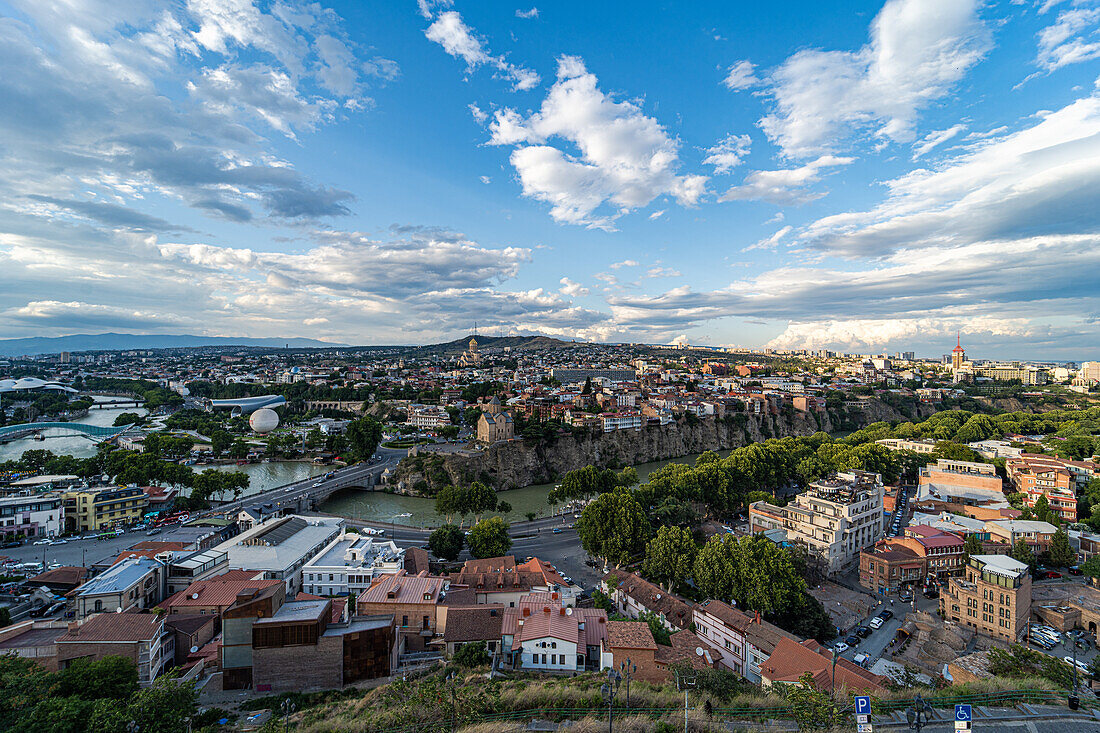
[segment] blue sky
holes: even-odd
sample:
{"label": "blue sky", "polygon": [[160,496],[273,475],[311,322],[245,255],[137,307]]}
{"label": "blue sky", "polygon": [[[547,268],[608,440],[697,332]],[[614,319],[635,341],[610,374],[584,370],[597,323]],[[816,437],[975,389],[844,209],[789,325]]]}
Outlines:
{"label": "blue sky", "polygon": [[544,333],[565,338],[944,353],[959,329],[972,355],[1088,359],[1097,347],[1100,246],[1100,5],[1094,0],[982,3],[965,0],[894,0],[884,3],[466,3],[461,2],[311,3],[198,0],[178,3],[73,1],[63,11],[41,3],[0,1],[0,100],[0,195],[3,337],[106,331],[312,337],[347,343],[422,343],[465,335],[475,322],[487,333]]}

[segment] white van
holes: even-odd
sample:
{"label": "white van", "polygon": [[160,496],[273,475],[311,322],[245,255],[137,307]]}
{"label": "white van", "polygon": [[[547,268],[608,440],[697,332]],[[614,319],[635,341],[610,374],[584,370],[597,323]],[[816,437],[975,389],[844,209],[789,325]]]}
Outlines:
{"label": "white van", "polygon": [[866,668],[868,667],[871,661],[870,655],[865,653],[859,653],[854,656],[853,661],[856,664],[861,667]]}
{"label": "white van", "polygon": [[1076,665],[1079,673],[1088,674],[1089,672],[1089,666],[1081,660],[1076,660],[1076,663],[1073,657],[1068,655],[1063,657],[1063,661],[1072,666]]}

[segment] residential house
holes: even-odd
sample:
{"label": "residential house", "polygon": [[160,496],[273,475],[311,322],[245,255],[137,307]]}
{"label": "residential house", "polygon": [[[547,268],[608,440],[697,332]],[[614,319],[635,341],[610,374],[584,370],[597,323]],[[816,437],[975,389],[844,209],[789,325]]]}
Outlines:
{"label": "residential house", "polygon": [[334,540],[304,566],[302,583],[305,592],[321,595],[340,595],[357,594],[368,588],[378,575],[395,573],[404,568],[405,550],[401,549],[393,542],[342,530]]}
{"label": "residential house", "polygon": [[643,614],[648,613],[655,615],[667,629],[676,631],[689,628],[692,621],[692,610],[688,603],[674,594],[668,592],[638,575],[624,571],[611,571],[600,580],[600,588],[606,594],[619,612],[632,619],[636,619]]}
{"label": "residential house", "polygon": [[409,576],[402,570],[395,574],[379,576],[368,588],[358,595],[356,605],[358,615],[365,616],[390,614],[394,616],[400,653],[424,651],[442,632],[438,624],[440,607],[445,603],[450,583],[448,579],[424,574]]}
{"label": "residential house", "polygon": [[809,674],[816,689],[831,692],[835,690],[873,694],[887,692],[889,679],[870,672],[842,657],[835,658],[831,651],[812,639],[799,642],[782,637],[778,642],[774,651],[761,666],[761,683],[765,685],[778,684],[799,684],[804,675]]}
{"label": "residential house", "polygon": [[124,612],[133,609],[150,609],[158,605],[164,596],[165,567],[158,561],[142,557],[123,560],[113,565],[101,574],[79,586],[75,592],[74,606],[77,619],[83,619],[93,614],[104,612]]}
{"label": "residential house", "polygon": [[537,592],[524,597],[517,606],[506,608],[502,626],[502,648],[508,656],[507,661],[513,669],[561,672],[572,672],[600,669],[605,666],[603,654],[607,638],[607,613],[601,609],[565,607],[549,593]]}
{"label": "residential house", "polygon": [[108,656],[121,656],[133,662],[137,668],[139,685],[146,686],[173,664],[175,659],[174,634],[166,625],[164,615],[155,613],[99,613],[82,622],[76,621],[69,623],[66,632],[56,638],[58,667],[63,670],[78,660],[98,660]]}

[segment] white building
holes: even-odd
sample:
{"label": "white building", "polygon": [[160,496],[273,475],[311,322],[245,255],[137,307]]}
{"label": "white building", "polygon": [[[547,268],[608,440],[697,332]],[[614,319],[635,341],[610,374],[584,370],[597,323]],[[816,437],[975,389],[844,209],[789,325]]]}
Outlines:
{"label": "white building", "polygon": [[789,540],[801,543],[824,562],[828,574],[837,574],[857,563],[862,550],[874,544],[882,535],[884,524],[883,504],[884,488],[879,474],[862,471],[838,473],[831,479],[814,482],[805,493],[799,495],[785,507],[779,507],[764,501],[755,502],[750,507],[750,528],[755,533],[779,528],[785,530]]}
{"label": "white building", "polygon": [[931,454],[935,448],[936,441],[929,439],[903,439],[889,438],[875,441],[876,443],[885,447],[891,450],[908,450],[918,453]]}
{"label": "white building", "polygon": [[436,429],[451,424],[449,413],[444,408],[436,406],[420,405],[410,405],[407,423],[419,429]]}
{"label": "white building", "polygon": [[631,429],[639,429],[642,425],[642,418],[640,414],[635,412],[619,412],[615,413],[601,413],[600,416],[603,431],[608,432],[616,430]]}
{"label": "white building", "polygon": [[403,568],[405,551],[397,547],[393,541],[376,539],[345,530],[302,568],[302,591],[318,595],[345,595],[363,592],[379,574],[394,574]]}
{"label": "white building", "polygon": [[5,540],[23,537],[52,537],[62,532],[64,511],[60,496],[25,496],[16,496],[0,498],[0,536]]}
{"label": "white building", "polygon": [[285,582],[287,596],[294,597],[301,589],[302,567],[319,554],[339,536],[344,526],[343,520],[338,518],[292,515],[285,517],[270,519],[214,547],[213,551],[226,553],[229,559],[228,568],[264,572],[264,579],[279,579]]}

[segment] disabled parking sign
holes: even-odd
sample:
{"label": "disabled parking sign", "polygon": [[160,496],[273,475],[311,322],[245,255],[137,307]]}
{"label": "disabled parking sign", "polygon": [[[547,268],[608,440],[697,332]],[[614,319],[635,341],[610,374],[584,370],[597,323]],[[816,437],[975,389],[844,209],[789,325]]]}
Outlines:
{"label": "disabled parking sign", "polygon": [[971,729],[972,723],[972,706],[969,704],[955,704],[955,729],[958,731],[967,731]]}

